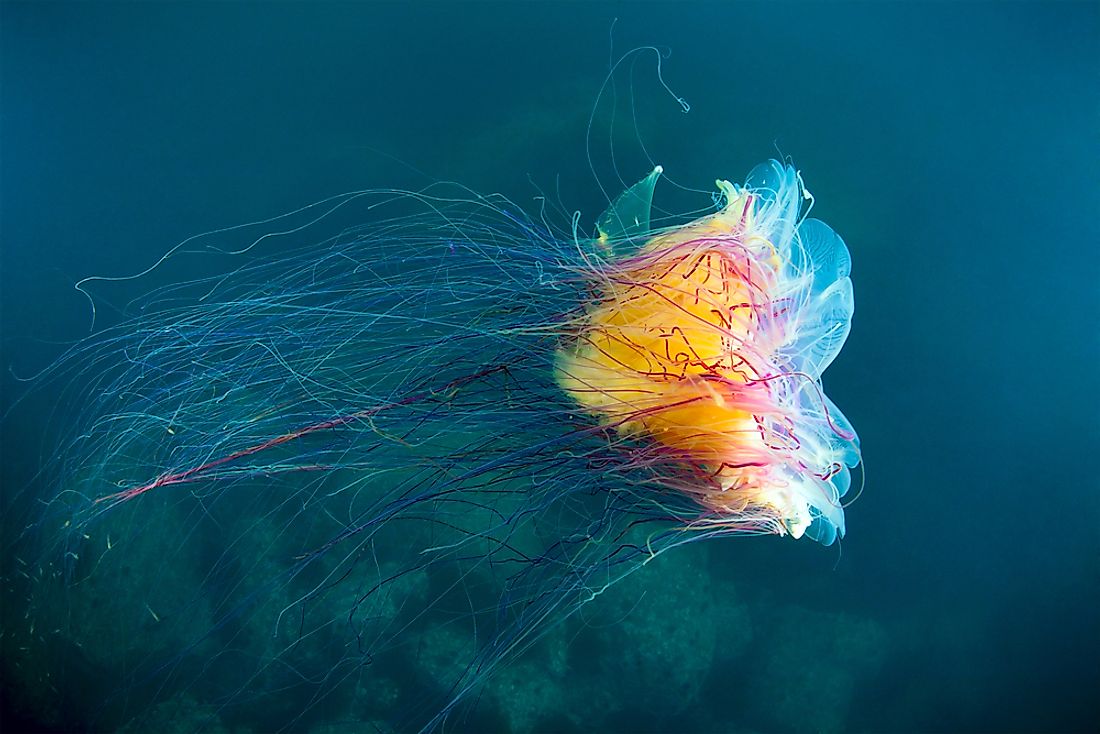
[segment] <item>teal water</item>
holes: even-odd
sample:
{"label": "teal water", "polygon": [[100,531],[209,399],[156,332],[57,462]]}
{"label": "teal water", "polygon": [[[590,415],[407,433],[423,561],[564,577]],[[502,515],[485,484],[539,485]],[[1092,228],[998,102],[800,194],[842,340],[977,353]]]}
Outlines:
{"label": "teal water", "polygon": [[[848,536],[834,548],[776,538],[727,538],[675,549],[634,576],[545,647],[501,672],[472,713],[449,722],[450,731],[1095,731],[1100,724],[1095,691],[1100,683],[1100,484],[1090,470],[1097,444],[1100,191],[1096,176],[1100,11],[1095,3],[705,4],[78,4],[7,3],[0,7],[0,292],[4,412],[33,386],[28,379],[89,330],[91,308],[72,284],[85,276],[136,272],[189,235],[277,214],[343,191],[450,180],[528,204],[539,186],[593,222],[608,202],[596,182],[635,181],[648,171],[638,140],[675,183],[709,191],[714,178],[740,179],[760,160],[790,155],[818,200],[813,211],[843,235],[851,251],[857,306],[851,339],[825,378],[829,393],[861,433],[867,473],[865,491],[847,511]],[[234,690],[229,641],[188,695],[129,678],[116,657],[80,648],[52,630],[29,632],[23,559],[56,525],[24,532],[58,490],[36,472],[59,461],[52,430],[85,418],[84,406],[33,392],[19,418],[2,424],[4,731],[164,730],[166,719],[185,731],[385,731],[367,702],[422,685],[394,674],[396,693],[350,689],[318,704],[298,692],[241,691],[223,708],[215,690]],[[651,54],[640,54],[633,71],[638,127],[626,116],[596,134],[592,175],[585,132],[610,60],[647,43],[669,50],[659,85]],[[131,297],[190,274],[156,272],[142,283],[98,290],[98,328],[117,322]],[[140,645],[143,633],[76,606],[88,635]],[[137,553],[119,598],[173,570]],[[671,183],[657,196],[660,206],[679,213],[701,204]],[[633,86],[628,69],[615,77],[621,96]],[[621,154],[610,165],[608,139]]]}

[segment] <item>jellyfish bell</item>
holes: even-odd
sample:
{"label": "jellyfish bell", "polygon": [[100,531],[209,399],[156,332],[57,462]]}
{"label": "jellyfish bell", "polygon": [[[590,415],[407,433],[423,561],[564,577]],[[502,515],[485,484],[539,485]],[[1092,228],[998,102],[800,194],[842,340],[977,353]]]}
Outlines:
{"label": "jellyfish bell", "polygon": [[597,243],[612,256],[594,268],[592,293],[581,316],[566,324],[568,340],[558,351],[555,376],[562,389],[599,421],[620,434],[656,443],[698,470],[690,479],[675,478],[668,485],[695,498],[703,512],[691,526],[812,537],[828,545],[845,532],[841,502],[850,482],[848,470],[859,462],[858,440],[839,411],[823,395],[819,377],[847,338],[853,306],[848,253],[843,241],[824,223],[802,217],[802,202],[808,198],[797,171],[774,160],[755,169],[744,186],[717,181],[724,202],[719,211],[677,228],[646,234],[649,204],[660,167],[623,194],[600,220]]}

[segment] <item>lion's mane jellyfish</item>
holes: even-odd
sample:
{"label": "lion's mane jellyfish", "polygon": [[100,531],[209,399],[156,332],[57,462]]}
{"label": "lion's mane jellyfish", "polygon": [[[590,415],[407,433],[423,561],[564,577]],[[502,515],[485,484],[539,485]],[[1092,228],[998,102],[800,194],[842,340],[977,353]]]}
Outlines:
{"label": "lion's mane jellyfish", "polygon": [[[53,499],[28,537],[61,539],[26,566],[36,586],[27,617],[31,634],[47,635],[73,678],[113,682],[96,691],[92,727],[156,728],[166,719],[196,730],[238,726],[299,731],[333,718],[402,730],[437,727],[448,717],[492,716],[493,695],[474,695],[495,671],[625,576],[674,546],[720,535],[768,533],[831,543],[845,531],[842,502],[860,453],[852,427],[823,393],[821,376],[847,337],[853,305],[848,250],[831,228],[805,215],[811,200],[794,168],[774,161],[755,168],[743,186],[720,181],[718,210],[687,223],[655,227],[649,210],[659,168],[613,201],[592,238],[578,236],[575,218],[545,202],[535,217],[506,200],[439,184],[417,192],[369,191],[333,198],[271,221],[194,239],[183,249],[231,261],[222,272],[156,290],[131,309],[135,316],[78,344],[42,380],[60,406],[81,406],[79,421],[64,421]],[[293,244],[272,257],[272,242]],[[67,676],[55,665],[49,685]]]}

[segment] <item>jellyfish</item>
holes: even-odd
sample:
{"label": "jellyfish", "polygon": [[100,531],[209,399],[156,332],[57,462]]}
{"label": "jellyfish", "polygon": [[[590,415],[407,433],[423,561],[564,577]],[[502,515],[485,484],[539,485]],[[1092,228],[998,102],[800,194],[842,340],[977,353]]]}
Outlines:
{"label": "jellyfish", "polygon": [[[232,258],[232,269],[153,290],[134,310],[137,315],[78,344],[44,377],[61,405],[82,405],[79,421],[66,421],[52,497],[36,534],[56,539],[33,572],[40,588],[28,614],[59,640],[68,663],[118,683],[103,691],[93,726],[148,728],[170,719],[200,731],[242,722],[270,731],[306,730],[332,715],[395,731],[489,726],[479,692],[505,667],[622,579],[674,547],[720,536],[769,534],[830,544],[844,535],[844,499],[861,456],[855,430],[823,392],[822,375],[847,338],[853,309],[849,254],[841,237],[807,213],[812,200],[793,166],[775,161],[754,168],[742,186],[719,180],[716,210],[688,222],[654,222],[652,201],[660,166],[617,197],[596,223],[595,236],[581,236],[578,219],[544,204],[534,216],[507,199],[440,184],[417,191],[362,191],[335,197],[270,221],[224,230],[189,244],[188,252]],[[264,247],[292,239],[295,245],[271,258]]]}

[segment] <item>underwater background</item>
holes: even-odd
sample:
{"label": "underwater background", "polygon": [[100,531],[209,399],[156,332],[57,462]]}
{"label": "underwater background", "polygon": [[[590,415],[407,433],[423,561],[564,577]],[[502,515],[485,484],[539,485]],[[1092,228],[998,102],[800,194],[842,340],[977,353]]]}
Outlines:
{"label": "underwater background", "polygon": [[[814,212],[842,234],[851,251],[857,308],[848,344],[824,378],[829,393],[861,433],[866,489],[847,510],[848,535],[834,547],[770,537],[721,539],[674,549],[626,580],[583,618],[557,667],[514,663],[491,684],[478,717],[450,721],[449,731],[1096,731],[1100,726],[1100,487],[1092,460],[1100,449],[1100,219],[1100,78],[1100,6],[1095,3],[422,3],[377,3],[5,3],[0,8],[0,223],[3,413],[34,386],[28,380],[90,329],[90,303],[72,284],[86,276],[136,273],[187,236],[282,213],[341,192],[371,187],[415,188],[442,179],[530,203],[539,189],[556,190],[587,232],[612,195],[647,173],[637,141],[676,183],[708,190],[716,177],[739,181],[759,161],[789,155],[816,197]],[[37,469],[57,460],[45,425],[80,411],[32,391],[19,421],[3,420],[0,475],[3,498],[3,731],[120,729],[119,675],[56,646],[27,647],[21,537],[29,518],[58,488],[36,484]],[[615,78],[620,90],[634,89],[638,116],[599,134],[593,171],[585,154],[589,119],[612,59],[649,43],[666,51],[659,78],[649,55]],[[177,703],[163,718],[182,730],[266,731],[277,728],[261,701],[221,721]],[[111,304],[188,274],[177,270],[101,292],[97,318],[111,324]],[[296,729],[322,733],[375,730],[323,707]],[[701,205],[675,186],[657,187],[656,202],[672,212]],[[625,154],[608,167],[608,139]],[[143,573],[168,573],[152,557]]]}

